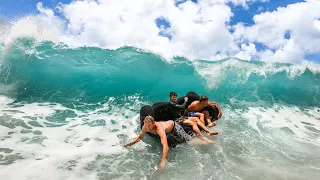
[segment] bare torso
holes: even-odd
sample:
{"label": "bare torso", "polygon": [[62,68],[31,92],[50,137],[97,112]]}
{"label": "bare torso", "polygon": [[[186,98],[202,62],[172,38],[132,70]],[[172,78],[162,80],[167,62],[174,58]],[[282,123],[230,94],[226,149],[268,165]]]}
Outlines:
{"label": "bare torso", "polygon": [[157,129],[161,128],[164,129],[165,133],[168,134],[171,132],[174,126],[174,122],[171,120],[167,121],[165,121],[155,122],[155,124],[157,128],[154,129],[149,133],[158,134],[157,131]]}
{"label": "bare torso", "polygon": [[188,107],[188,111],[190,112],[191,111],[198,112],[202,110],[203,108],[207,106],[208,105],[204,103],[200,103],[200,101],[195,101],[191,103]]}

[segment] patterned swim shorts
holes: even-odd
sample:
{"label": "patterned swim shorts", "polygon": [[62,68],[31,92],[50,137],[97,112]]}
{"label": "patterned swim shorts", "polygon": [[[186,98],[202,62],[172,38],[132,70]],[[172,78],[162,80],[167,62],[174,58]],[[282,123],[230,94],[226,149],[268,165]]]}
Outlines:
{"label": "patterned swim shorts", "polygon": [[174,122],[174,126],[170,134],[173,136],[174,136],[175,140],[180,143],[183,143],[191,140],[192,138],[191,136],[187,134],[180,124],[176,122]]}

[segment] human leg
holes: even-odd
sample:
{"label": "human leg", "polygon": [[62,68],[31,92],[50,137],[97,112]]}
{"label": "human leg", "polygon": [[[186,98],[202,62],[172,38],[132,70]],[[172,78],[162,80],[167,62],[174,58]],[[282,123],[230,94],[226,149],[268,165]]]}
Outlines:
{"label": "human leg", "polygon": [[[179,123],[175,122],[175,125],[171,133],[169,134],[173,135],[176,140],[180,143],[188,142],[193,143],[202,143],[200,144],[214,143],[215,141],[209,139],[203,136],[202,138],[193,138],[185,132],[181,125]],[[201,142],[202,141],[204,142]]]}
{"label": "human leg", "polygon": [[196,138],[193,138],[189,141],[191,145],[192,144],[204,144],[215,143],[215,141],[204,137],[205,138],[200,138],[194,137]]}
{"label": "human leg", "polygon": [[203,124],[205,124],[204,120],[204,116],[205,117],[203,113],[201,113],[197,112],[196,114],[195,112],[195,117],[198,117]]}
{"label": "human leg", "polygon": [[213,135],[217,135],[218,133],[219,132],[215,132],[208,129],[199,119],[195,119],[194,121],[196,122],[197,126],[201,127],[204,131],[206,131],[210,136]]}
{"label": "human leg", "polygon": [[197,123],[194,121],[191,120],[194,118],[190,119],[192,118],[188,118],[188,119],[183,121],[183,125],[184,124],[188,126],[191,126],[194,132],[195,132],[201,137],[205,137],[203,135],[198,127]]}
{"label": "human leg", "polygon": [[216,125],[216,124],[215,120],[214,122],[211,122],[211,118],[209,113],[210,112],[206,111],[201,112],[204,114],[204,118],[205,118],[208,124],[208,127],[211,127]]}
{"label": "human leg", "polygon": [[201,122],[199,119],[200,118],[194,117],[190,117],[182,123],[186,124],[184,125],[192,126],[193,131],[197,133],[200,137],[201,140],[206,141],[210,143],[213,143],[214,141],[205,137],[201,132],[198,126],[198,123],[203,125],[204,128],[206,129],[209,135],[214,135],[219,133],[215,132],[214,132],[207,129]]}

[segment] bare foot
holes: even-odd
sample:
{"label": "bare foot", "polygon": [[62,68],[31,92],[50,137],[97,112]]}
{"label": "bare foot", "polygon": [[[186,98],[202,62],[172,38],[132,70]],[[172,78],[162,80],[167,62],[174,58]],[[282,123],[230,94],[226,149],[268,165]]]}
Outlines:
{"label": "bare foot", "polygon": [[208,139],[207,142],[210,143],[215,143],[215,141],[210,139]]}
{"label": "bare foot", "polygon": [[209,143],[215,143],[215,141],[205,137],[202,137],[201,139]]}
{"label": "bare foot", "polygon": [[208,124],[208,127],[212,127],[216,125],[215,124],[213,121],[212,123]]}
{"label": "bare foot", "polygon": [[203,144],[204,145],[208,143],[208,141],[207,141],[203,138],[193,138],[191,142],[189,143],[196,144]]}
{"label": "bare foot", "polygon": [[183,121],[184,120],[179,120],[181,119],[175,121],[178,123],[182,123]]}
{"label": "bare foot", "polygon": [[219,132],[209,131],[208,133],[210,136],[215,135],[219,134],[217,133]]}

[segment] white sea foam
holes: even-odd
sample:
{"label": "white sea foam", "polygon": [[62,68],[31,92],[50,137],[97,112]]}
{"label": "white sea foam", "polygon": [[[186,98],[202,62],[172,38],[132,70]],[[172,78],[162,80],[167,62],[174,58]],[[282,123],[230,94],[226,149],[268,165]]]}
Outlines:
{"label": "white sea foam", "polygon": [[291,107],[276,105],[271,108],[253,107],[249,107],[249,110],[245,113],[242,116],[248,120],[248,124],[254,129],[261,134],[261,131],[270,132],[277,130],[286,128],[291,131],[291,139],[293,138],[320,146],[320,140],[315,137],[319,137],[320,133],[320,123],[319,118],[316,112],[319,112],[319,108],[312,109],[302,110],[296,107]]}
{"label": "white sea foam", "polygon": [[314,74],[320,74],[320,65],[310,62],[305,62],[300,64],[290,65],[278,65],[274,63],[254,64],[254,63],[231,58],[221,63],[204,63],[204,61],[194,61],[193,63],[195,67],[196,72],[202,77],[206,80],[208,88],[212,89],[216,89],[227,77],[227,72],[236,72],[236,83],[242,84],[246,83],[249,77],[254,74],[266,78],[277,73],[282,72],[286,73],[288,78],[293,79],[300,76],[308,69]]}
{"label": "white sea foam", "polygon": [[[8,105],[14,101],[8,97],[0,96],[0,119],[1,123],[0,127],[1,147],[10,149],[10,153],[0,152],[0,154],[5,158],[13,157],[17,161],[13,163],[9,160],[4,162],[9,164],[1,168],[0,173],[1,177],[7,179],[26,179],[30,178],[35,179],[75,179],[95,179],[96,174],[84,173],[83,170],[91,161],[95,160],[97,155],[108,156],[110,155],[115,156],[126,154],[127,150],[123,148],[123,144],[132,139],[136,136],[138,114],[130,109],[131,105],[126,108],[119,108],[115,106],[109,101],[93,111],[86,112],[67,108],[59,104],[49,103],[15,104],[15,106]],[[50,121],[50,117],[66,111],[73,112],[76,117],[72,117],[67,118],[61,122]],[[144,143],[142,142],[133,148],[143,149]],[[68,172],[68,168],[72,168],[72,173]],[[18,168],[20,173],[11,173],[16,171]],[[105,111],[111,109],[113,111]]]}
{"label": "white sea foam", "polygon": [[[89,110],[79,110],[71,109],[56,103],[43,103],[21,104],[13,103],[12,99],[0,96],[0,128],[1,148],[7,148],[0,151],[1,161],[4,165],[0,170],[0,176],[6,179],[47,179],[51,180],[62,179],[122,179],[133,178],[160,179],[173,177],[178,178],[204,178],[210,175],[222,179],[241,178],[245,177],[244,172],[258,164],[261,169],[255,169],[263,174],[262,169],[273,163],[276,169],[269,169],[268,173],[276,177],[283,178],[294,176],[300,177],[298,173],[302,171],[310,173],[311,180],[316,173],[317,161],[305,159],[317,155],[307,146],[300,146],[294,142],[302,142],[319,147],[318,131],[319,123],[319,108],[301,110],[297,108],[277,105],[271,108],[254,108],[233,110],[230,106],[222,106],[224,113],[223,118],[218,121],[218,126],[212,129],[219,131],[220,135],[213,137],[217,143],[210,146],[191,146],[183,145],[169,151],[167,173],[159,174],[153,169],[159,162],[161,154],[161,148],[157,150],[157,145],[152,146],[142,141],[128,149],[123,148],[123,144],[137,136],[139,127],[137,110],[141,103],[135,95],[125,98],[128,102],[118,106],[113,97],[103,104],[96,104],[97,108]],[[290,173],[291,161],[295,161],[300,158],[302,150],[305,164],[315,168],[302,170],[296,163],[297,173]],[[70,113],[67,117],[63,117],[63,113]],[[286,151],[290,147],[296,147],[291,151]],[[286,167],[278,165],[285,163]],[[252,177],[259,177],[253,173]]]}

